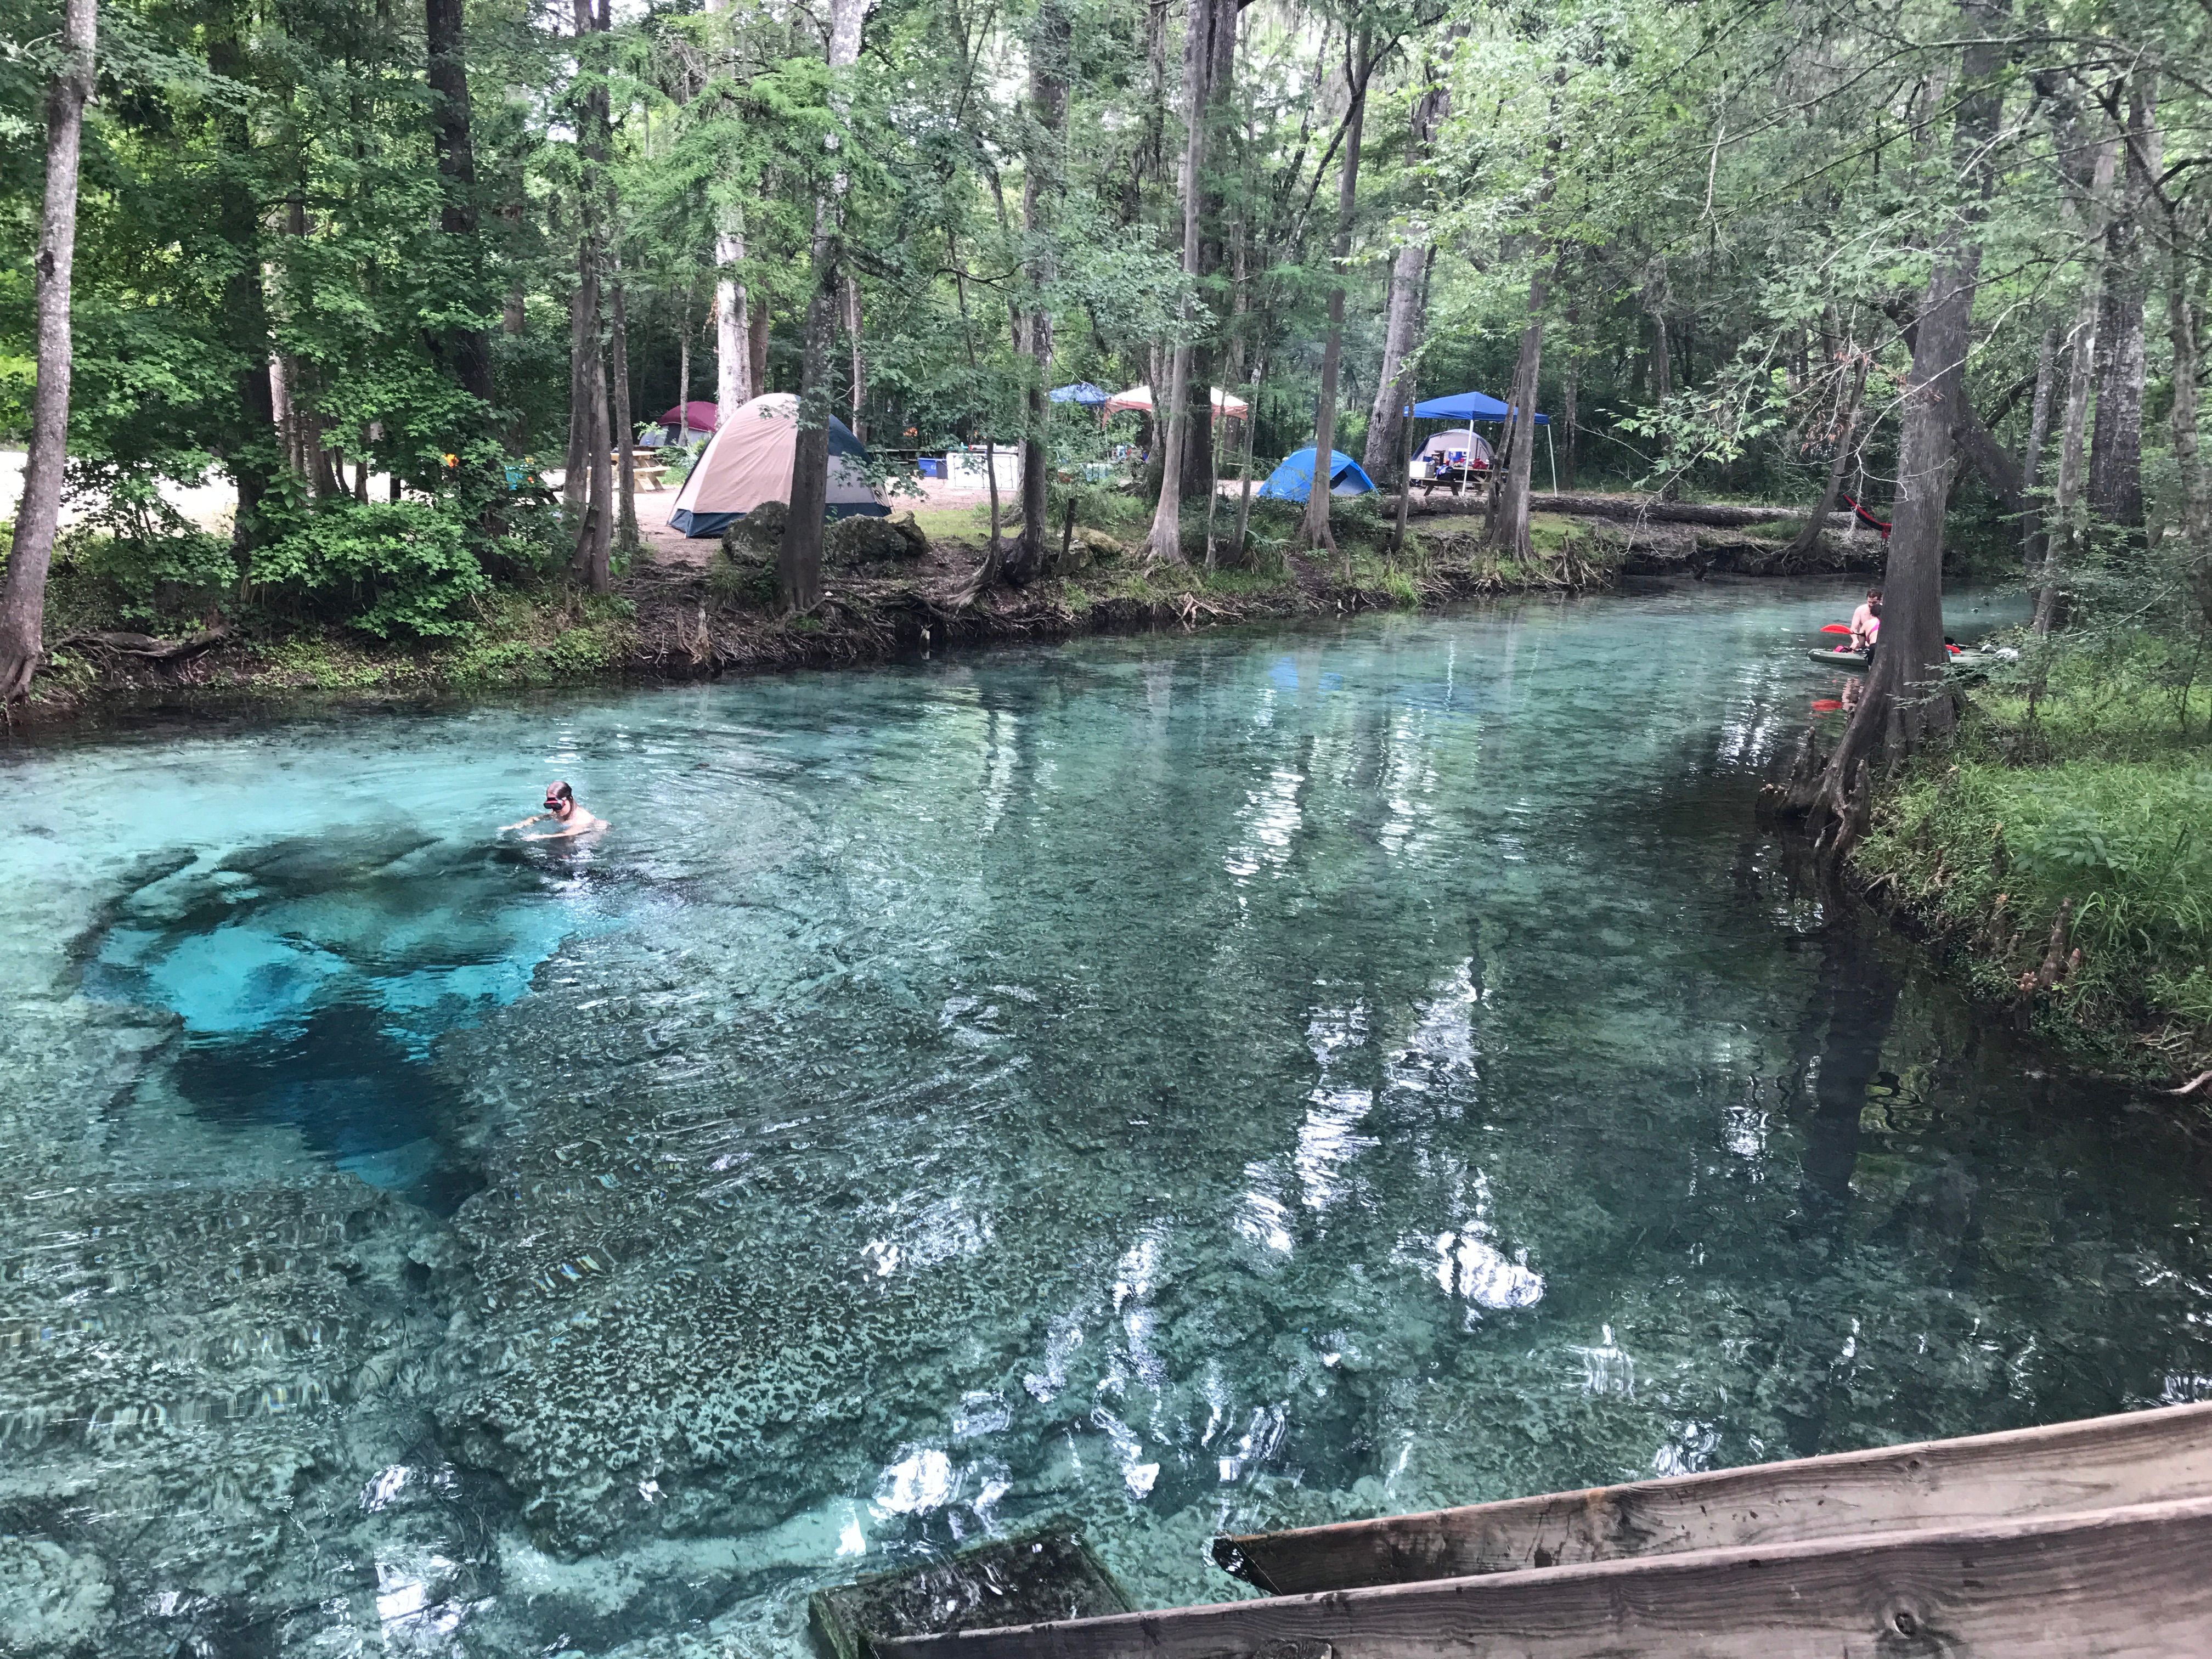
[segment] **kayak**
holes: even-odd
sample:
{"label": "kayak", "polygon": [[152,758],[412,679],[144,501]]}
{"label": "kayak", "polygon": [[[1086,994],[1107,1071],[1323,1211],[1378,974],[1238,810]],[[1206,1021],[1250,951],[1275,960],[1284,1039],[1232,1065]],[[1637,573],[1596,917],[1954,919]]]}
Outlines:
{"label": "kayak", "polygon": [[[1813,648],[1807,654],[1816,663],[1851,672],[1863,672],[1868,666],[1870,653],[1846,648]],[[1954,672],[1983,669],[2002,659],[1999,653],[1988,651],[1962,650],[1951,653],[1948,665]]]}

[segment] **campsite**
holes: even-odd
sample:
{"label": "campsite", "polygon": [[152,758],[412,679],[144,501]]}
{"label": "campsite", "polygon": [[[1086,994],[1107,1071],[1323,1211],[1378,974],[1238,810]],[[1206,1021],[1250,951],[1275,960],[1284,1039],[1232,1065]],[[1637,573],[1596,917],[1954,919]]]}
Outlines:
{"label": "campsite", "polygon": [[0,269],[0,1645],[3,1659],[2200,1659],[2212,1650],[2212,480],[2203,459],[2212,212],[2212,6],[2203,0],[7,0],[0,186],[12,231]]}

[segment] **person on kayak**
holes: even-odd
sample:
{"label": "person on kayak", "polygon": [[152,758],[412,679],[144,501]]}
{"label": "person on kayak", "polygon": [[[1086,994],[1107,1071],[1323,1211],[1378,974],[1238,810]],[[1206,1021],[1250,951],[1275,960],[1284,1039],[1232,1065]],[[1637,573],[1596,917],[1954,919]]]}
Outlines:
{"label": "person on kayak", "polygon": [[556,822],[558,828],[522,838],[527,840],[569,839],[608,828],[606,822],[576,805],[571,786],[567,781],[558,781],[548,787],[544,799],[544,812],[501,828],[500,834],[523,829],[550,817]]}
{"label": "person on kayak", "polygon": [[1860,650],[1871,650],[1879,631],[1882,591],[1878,586],[1869,590],[1864,602],[1854,611],[1850,623],[1851,648]]}

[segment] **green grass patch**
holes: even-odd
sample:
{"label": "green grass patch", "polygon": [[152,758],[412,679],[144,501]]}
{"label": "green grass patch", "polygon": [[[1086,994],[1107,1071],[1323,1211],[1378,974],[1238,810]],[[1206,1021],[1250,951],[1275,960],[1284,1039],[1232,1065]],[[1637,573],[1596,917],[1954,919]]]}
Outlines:
{"label": "green grass patch", "polygon": [[[1887,796],[1852,860],[1863,875],[1888,881],[1911,910],[1961,951],[1971,979],[1987,995],[2028,1002],[2042,1028],[2116,1070],[2155,1076],[2203,1064],[2212,1048],[2212,693],[2087,683],[2075,665],[2033,703],[2018,687],[1980,692],[1951,751],[1917,764]],[[2063,906],[2067,915],[2067,957],[2078,946],[2081,959],[2048,989],[2022,990],[2021,979],[2042,969]]]}

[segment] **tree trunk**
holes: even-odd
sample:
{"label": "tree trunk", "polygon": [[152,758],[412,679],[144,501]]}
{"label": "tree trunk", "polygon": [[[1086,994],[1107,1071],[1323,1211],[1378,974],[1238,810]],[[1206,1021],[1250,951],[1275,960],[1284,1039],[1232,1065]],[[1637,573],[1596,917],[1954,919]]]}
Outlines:
{"label": "tree trunk", "polygon": [[1027,322],[1027,343],[1032,361],[1026,386],[1021,482],[1023,521],[1019,537],[1007,562],[1006,574],[1017,585],[1033,580],[1047,564],[1047,497],[1050,458],[1048,388],[1053,347],[1052,319],[1045,293],[1055,274],[1049,223],[1064,189],[1072,21],[1063,0],[1043,0],[1036,14],[1029,46],[1029,130],[1022,205],[1026,287],[1030,307]]}
{"label": "tree trunk", "polygon": [[[719,419],[726,422],[743,404],[757,394],[750,369],[749,297],[745,285],[732,275],[718,275],[715,289],[715,310],[717,359],[716,394]],[[715,238],[714,261],[718,272],[734,272],[746,258],[741,217],[733,210]]]}
{"label": "tree trunk", "polygon": [[769,390],[769,365],[772,318],[770,296],[765,294],[755,297],[750,304],[748,348],[749,382],[755,396],[763,395]]}
{"label": "tree trunk", "polygon": [[1351,252],[1366,89],[1371,70],[1370,40],[1363,32],[1347,65],[1347,91],[1351,100],[1344,140],[1335,236],[1332,246],[1334,280],[1329,294],[1327,330],[1316,423],[1314,477],[1298,535],[1307,547],[1336,549],[1329,523],[1334,429],[1346,296],[1344,265]]}
{"label": "tree trunk", "polygon": [[[1195,271],[1198,280],[1196,335],[1193,341],[1189,378],[1205,400],[1206,418],[1187,420],[1181,479],[1186,500],[1199,495],[1206,479],[1218,476],[1214,448],[1219,439],[1219,417],[1211,398],[1221,363],[1217,343],[1220,322],[1214,289],[1223,260],[1224,204],[1217,185],[1218,164],[1211,164],[1199,181],[1200,239]],[[1207,123],[1206,154],[1212,157],[1225,125],[1221,113],[1233,88],[1236,40],[1240,8],[1236,0],[1219,0],[1205,9],[1206,34],[1201,46],[1206,56],[1203,118]]]}
{"label": "tree trunk", "polygon": [[577,540],[571,568],[592,592],[605,592],[611,587],[611,555],[614,512],[602,310],[607,228],[604,212],[611,135],[611,99],[604,79],[606,65],[603,48],[609,21],[605,0],[574,0],[581,70],[595,77],[585,94],[577,139],[581,176],[580,186],[579,283],[572,309],[572,387],[582,407],[571,410],[571,450],[578,456],[565,483],[572,510],[578,514]]}
{"label": "tree trunk", "polygon": [[615,533],[626,556],[635,552],[640,540],[635,508],[635,439],[627,350],[625,294],[617,256],[611,291],[611,342],[613,405],[612,437],[617,456],[617,485],[618,512]]}
{"label": "tree trunk", "polygon": [[[2065,573],[2078,562],[2083,532],[2081,498],[2085,468],[2089,400],[2095,378],[2096,340],[2100,308],[2101,283],[2093,276],[2084,286],[2067,348],[2068,374],[2054,492],[2032,625],[2038,635],[2047,635],[2059,622]],[[2110,191],[2116,167],[2117,140],[2106,140],[2094,149],[2085,209],[2092,230]]]}
{"label": "tree trunk", "polygon": [[[750,295],[738,273],[746,258],[743,208],[734,202],[718,206],[713,260],[717,271],[714,302],[716,352],[716,401],[720,422],[727,422],[739,406],[764,390],[751,369]],[[706,0],[705,10],[712,15],[729,13],[731,0]]]}
{"label": "tree trunk", "polygon": [[[2160,239],[2166,257],[2166,320],[2171,358],[2172,401],[2170,410],[2171,452],[2176,475],[2185,550],[2191,589],[2206,628],[2212,629],[2212,489],[2202,461],[2198,426],[2202,367],[2202,316],[2198,300],[2200,247],[2207,228],[2203,210],[2191,211],[2191,199],[2184,190],[2170,198],[2161,190],[2156,198],[2161,212]],[[2145,107],[2130,138],[2143,176],[2155,179],[2162,173],[2163,143],[2154,106]]]}
{"label": "tree trunk", "polygon": [[2058,328],[2055,324],[2046,328],[2039,343],[2028,435],[2022,460],[2021,482],[2025,508],[2021,526],[2025,579],[2033,583],[2040,569],[2047,539],[2042,492],[2043,458],[2048,445],[2051,416],[2054,398]]}
{"label": "tree trunk", "polygon": [[[830,449],[828,422],[831,417],[829,359],[841,300],[842,210],[848,179],[841,171],[817,201],[811,256],[811,287],[805,318],[790,512],[778,554],[779,599],[787,614],[810,611],[822,599],[821,568]],[[859,55],[866,0],[831,0],[827,63],[832,73],[833,128],[824,143],[832,155],[842,146],[850,100],[838,87]]]}
{"label": "tree trunk", "polygon": [[1260,406],[1260,397],[1267,365],[1264,346],[1254,366],[1246,392],[1247,410],[1243,426],[1240,465],[1240,495],[1235,526],[1235,563],[1243,564],[1249,526],[1249,506],[1252,496],[1252,465]]}
{"label": "tree trunk", "polygon": [[1401,247],[1392,264],[1388,286],[1385,335],[1376,393],[1371,410],[1362,459],[1363,469],[1378,483],[1392,475],[1400,457],[1403,431],[1411,424],[1405,414],[1413,374],[1407,359],[1419,344],[1422,276],[1427,253],[1424,245],[1410,240]]}
{"label": "tree trunk", "polygon": [[[571,356],[568,436],[564,462],[563,513],[572,528],[581,527],[588,495],[592,420],[590,407],[592,374],[589,366],[599,352],[599,292],[591,231],[579,227],[577,282],[570,295]],[[587,183],[583,194],[587,197],[593,187]]]}
{"label": "tree trunk", "polygon": [[[1161,458],[1159,494],[1147,546],[1153,558],[1182,562],[1180,512],[1192,352],[1189,332],[1194,324],[1186,298],[1178,338],[1173,348],[1164,419],[1160,419],[1158,381],[1152,382],[1155,410],[1156,452]],[[1206,128],[1206,76],[1210,68],[1211,15],[1217,6],[1234,3],[1234,0],[1191,0],[1187,25],[1185,69],[1187,137],[1181,179],[1183,210],[1182,270],[1188,283],[1196,282],[1200,256],[1201,199]],[[1210,390],[1201,387],[1196,395],[1206,404],[1204,418],[1211,419]]]}
{"label": "tree trunk", "polygon": [[1649,356],[1649,398],[1654,407],[1662,407],[1671,398],[1673,381],[1671,342],[1664,313],[1670,289],[1663,258],[1655,260],[1643,290],[1641,301],[1650,328],[1650,346]]}
{"label": "tree trunk", "polygon": [[[441,231],[445,237],[461,240],[464,268],[470,279],[469,305],[474,306],[483,274],[471,112],[464,41],[463,0],[425,0],[428,89],[431,95],[434,145],[441,185]],[[495,398],[489,337],[482,327],[454,326],[434,338],[434,350],[460,388],[489,406]]]}
{"label": "tree trunk", "polygon": [[586,469],[588,483],[583,520],[572,565],[573,573],[592,592],[605,592],[611,589],[611,551],[614,510],[610,434],[607,414],[607,386],[603,357],[595,347],[587,368],[586,441],[588,456]]}
{"label": "tree trunk", "polygon": [[[272,390],[266,367],[270,353],[270,331],[262,272],[261,208],[246,179],[226,173],[217,189],[218,234],[232,248],[236,263],[225,283],[222,312],[229,348],[238,362],[234,382],[237,404],[231,429],[223,436],[223,459],[237,489],[232,540],[241,566],[241,584],[249,576],[251,551],[261,539],[260,507],[281,465]],[[209,15],[205,49],[210,70],[229,81],[246,81],[251,75],[243,45],[249,21],[242,4],[228,0]],[[228,153],[241,158],[252,154],[252,138],[246,110],[235,104],[225,104],[216,120],[221,140]],[[327,460],[317,467],[316,485],[331,494]],[[311,430],[320,422],[309,410]]]}
{"label": "tree trunk", "polygon": [[[2139,153],[2124,158],[2126,169],[2117,211],[2108,228],[2097,340],[2098,377],[2094,433],[2091,440],[2087,491],[2092,511],[2100,521],[2130,533],[2142,526],[2142,424],[2147,367],[2144,332],[2148,280],[2142,245],[2142,222],[2152,196]],[[2154,115],[2155,88],[2148,71],[2139,71],[2131,82],[2126,149],[2139,151],[2139,135]]]}
{"label": "tree trunk", "polygon": [[[1363,454],[1363,467],[1371,479],[1381,480],[1400,460],[1412,373],[1406,366],[1407,358],[1419,349],[1424,333],[1429,245],[1424,237],[1410,237],[1394,259],[1388,288],[1384,348]],[[1418,172],[1429,160],[1437,131],[1449,111],[1449,94],[1432,64],[1425,65],[1426,85],[1413,106],[1407,167]]]}
{"label": "tree trunk", "polygon": [[1486,538],[1491,545],[1516,560],[1530,556],[1529,514],[1536,428],[1536,404],[1543,347],[1544,316],[1552,272],[1540,267],[1531,278],[1528,306],[1529,320],[1523,330],[1510,393],[1502,473],[1492,468],[1498,481]]}
{"label": "tree trunk", "polygon": [[[1578,442],[1579,428],[1578,408],[1579,373],[1581,356],[1580,350],[1572,348],[1562,380],[1558,421],[1564,428],[1560,488],[1566,492],[1577,489]],[[1577,308],[1570,307],[1568,313],[1570,335],[1576,334]]]}
{"label": "tree trunk", "polygon": [[691,383],[690,360],[692,337],[691,311],[693,290],[687,285],[684,299],[679,326],[679,362],[678,366],[678,435],[679,445],[688,447],[690,440],[690,429],[689,422],[690,394]]}
{"label": "tree trunk", "polygon": [[1957,707],[1942,685],[1947,666],[1942,612],[1942,556],[1954,414],[1961,405],[1980,253],[1978,228],[1993,179],[1987,156],[2002,115],[2002,94],[1995,76],[2005,56],[2001,0],[1958,0],[1964,46],[1952,148],[1960,178],[1975,186],[1938,239],[1930,281],[1918,314],[1912,366],[1904,392],[1899,483],[1885,570],[1883,626],[1863,698],[1823,775],[1814,811],[1816,836],[1838,857],[1863,834],[1870,805],[1869,763],[1880,755],[1893,761],[1954,725]]}
{"label": "tree trunk", "polygon": [[848,344],[850,371],[848,426],[857,439],[866,441],[863,410],[866,396],[865,361],[863,349],[861,294],[857,278],[847,271],[844,279],[842,298],[843,322]]}
{"label": "tree trunk", "polygon": [[[1401,439],[1394,470],[1399,481],[1390,547],[1394,557],[1403,553],[1411,502],[1413,421],[1401,411],[1417,400],[1418,357],[1408,356],[1401,361],[1402,373],[1395,377],[1397,389],[1393,400],[1393,410],[1401,415],[1395,424]],[[1423,262],[1419,304],[1425,307],[1429,270],[1433,262],[1433,246]]]}
{"label": "tree trunk", "polygon": [[60,44],[62,55],[46,99],[46,174],[35,271],[36,378],[29,447],[5,577],[0,580],[0,707],[25,695],[43,655],[43,611],[67,450],[71,368],[70,300],[83,109],[94,86],[97,0],[65,0]]}
{"label": "tree trunk", "polygon": [[1870,359],[1867,354],[1858,349],[1854,340],[1848,347],[1854,361],[1850,386],[1834,436],[1835,450],[1818,506],[1782,556],[1784,562],[1809,557],[1817,549],[1822,534],[1834,509],[1856,447],[1858,422]]}

